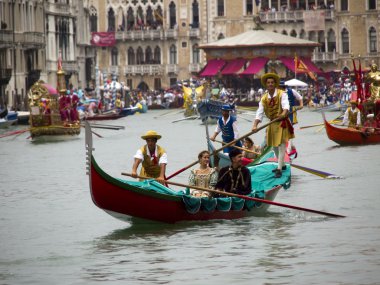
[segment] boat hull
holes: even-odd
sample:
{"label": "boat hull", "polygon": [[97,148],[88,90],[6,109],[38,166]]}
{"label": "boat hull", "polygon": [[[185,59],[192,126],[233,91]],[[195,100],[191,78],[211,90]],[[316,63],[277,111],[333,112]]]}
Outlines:
{"label": "boat hull", "polygon": [[[209,212],[201,210],[194,214],[188,212],[182,200],[181,196],[176,196],[145,191],[138,187],[133,186],[112,177],[103,172],[96,163],[95,159],[92,157],[90,180],[90,186],[92,198],[94,204],[116,218],[127,222],[132,217],[152,221],[168,223],[175,223],[185,221],[202,221],[220,219],[237,219],[249,216],[259,216],[264,214],[269,206],[269,204],[263,204],[250,210],[228,211],[222,211],[216,210]],[[265,199],[273,201],[282,186],[277,186],[266,192]]]}
{"label": "boat hull", "polygon": [[323,113],[324,122],[328,138],[333,141],[342,146],[357,145],[380,144],[380,134],[373,134],[366,136],[360,131],[355,129],[349,128],[339,128],[332,125],[327,121]]}

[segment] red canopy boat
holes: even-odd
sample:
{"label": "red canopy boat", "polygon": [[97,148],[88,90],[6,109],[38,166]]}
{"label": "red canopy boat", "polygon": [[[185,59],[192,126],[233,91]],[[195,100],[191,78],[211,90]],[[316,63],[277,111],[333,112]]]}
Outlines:
{"label": "red canopy boat", "polygon": [[352,128],[348,128],[336,127],[330,124],[326,119],[323,112],[323,117],[327,135],[329,139],[341,145],[360,145],[375,144],[380,143],[380,133],[375,133],[366,135],[362,132],[358,130]]}
{"label": "red canopy boat", "polygon": [[[88,171],[91,194],[94,204],[116,218],[126,221],[130,221],[133,216],[135,221],[140,219],[168,223],[174,223],[182,221],[196,221],[218,219],[236,219],[254,215],[262,215],[269,207],[269,203],[257,203],[251,204],[251,208],[247,207],[247,201],[242,201],[241,208],[237,209],[231,206],[228,209],[215,207],[211,210],[200,207],[197,209],[189,209],[189,202],[196,202],[190,199],[196,199],[200,202],[201,199],[189,196],[184,193],[166,187],[153,180],[137,181],[124,180],[119,178],[112,177],[102,170],[94,158],[93,151],[92,134],[90,124],[86,121],[86,142]],[[261,196],[252,195],[272,202],[283,185],[279,185],[275,185],[268,189],[261,192]],[[223,198],[211,198],[216,201],[224,203]],[[238,200],[230,202],[232,204]]]}

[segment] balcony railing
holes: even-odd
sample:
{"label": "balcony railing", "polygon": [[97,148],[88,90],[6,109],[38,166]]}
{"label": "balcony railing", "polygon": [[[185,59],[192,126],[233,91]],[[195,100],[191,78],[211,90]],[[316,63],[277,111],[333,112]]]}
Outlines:
{"label": "balcony railing", "polygon": [[[292,22],[303,21],[303,11],[285,11],[273,12],[269,11],[267,12],[260,12],[260,18],[262,22],[270,23],[277,22]],[[334,10],[326,9],[325,12],[325,20],[333,20],[335,16]]]}
{"label": "balcony railing", "polygon": [[192,73],[198,73],[201,69],[200,64],[198,63],[191,63],[189,66],[189,72]]}
{"label": "balcony railing", "polygon": [[313,57],[314,58],[312,58],[314,62],[335,62],[338,58],[338,54],[335,52],[314,52]]}
{"label": "balcony railing", "polygon": [[116,40],[148,40],[163,39],[164,34],[163,30],[137,30],[135,31],[119,31],[115,33],[115,36]]}
{"label": "balcony railing", "polygon": [[189,32],[189,37],[192,38],[199,38],[200,36],[200,29],[190,29]]}
{"label": "balcony railing", "polygon": [[179,70],[179,68],[177,64],[168,64],[166,67],[167,73],[171,73],[178,74]]}
{"label": "balcony railing", "polygon": [[77,61],[62,61],[62,69],[65,71],[78,71],[78,66]]}
{"label": "balcony railing", "polygon": [[173,38],[173,39],[178,37],[178,31],[175,29],[167,29],[169,30],[165,30],[165,37],[168,38]]}
{"label": "balcony railing", "polygon": [[68,15],[73,14],[74,11],[71,11],[71,7],[69,4],[61,3],[48,3],[47,1],[45,8],[47,13],[61,14]]}
{"label": "balcony railing", "polygon": [[141,75],[145,74],[152,75],[161,75],[162,73],[161,65],[127,65],[124,70],[124,72],[125,74],[136,75],[136,74]]}
{"label": "balcony railing", "polygon": [[108,73],[114,75],[118,76],[119,74],[119,67],[114,65],[112,67],[111,65],[108,69]]}
{"label": "balcony railing", "polygon": [[11,30],[0,30],[0,46],[9,45],[11,45],[13,42],[13,31]]}

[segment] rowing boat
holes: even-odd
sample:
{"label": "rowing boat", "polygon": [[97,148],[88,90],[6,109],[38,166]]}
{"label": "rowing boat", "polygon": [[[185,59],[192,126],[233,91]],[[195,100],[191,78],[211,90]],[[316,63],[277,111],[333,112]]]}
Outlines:
{"label": "rowing boat", "polygon": [[352,128],[342,127],[338,127],[334,126],[327,121],[324,112],[323,117],[327,135],[329,139],[333,141],[342,146],[347,145],[359,145],[376,144],[380,143],[380,134],[378,133],[369,134],[365,134],[361,131]]}
{"label": "rowing boat", "polygon": [[[186,189],[178,191],[164,186],[154,180],[136,181],[126,180],[114,177],[106,173],[98,164],[95,160],[91,127],[89,123],[85,121],[85,141],[87,152],[87,167],[89,178],[89,183],[92,199],[95,205],[112,216],[121,220],[130,222],[143,221],[151,221],[167,223],[174,223],[186,221],[202,221],[220,219],[236,219],[251,216],[257,216],[265,214],[270,204],[234,197],[212,198],[199,198],[190,196]],[[290,182],[290,177],[288,177],[287,185],[278,183],[280,181],[271,179],[273,174],[269,169],[274,166],[267,164],[259,164],[261,165],[250,168],[252,177],[252,191],[249,197],[256,197],[270,201],[273,201],[281,188],[289,186]],[[265,179],[270,176],[269,181]]]}

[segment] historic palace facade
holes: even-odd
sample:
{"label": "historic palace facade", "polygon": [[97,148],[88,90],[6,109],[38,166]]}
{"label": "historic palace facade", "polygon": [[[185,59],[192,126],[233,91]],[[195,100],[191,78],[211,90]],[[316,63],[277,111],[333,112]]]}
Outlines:
{"label": "historic palace facade", "polygon": [[[325,71],[352,69],[351,56],[362,58],[362,66],[368,67],[373,61],[379,64],[379,42],[380,0],[215,0],[28,0],[0,0],[0,100],[5,101],[10,105],[18,100],[15,95],[25,95],[29,87],[38,79],[42,79],[54,86],[56,82],[55,74],[60,50],[67,81],[74,86],[83,88],[100,84],[102,80],[115,78],[132,88],[151,89],[166,88],[180,80],[188,79],[198,74],[204,66],[207,60],[204,52],[198,48],[200,45],[236,35],[252,29],[259,23],[266,31],[273,31],[295,37],[315,41],[321,44],[314,52],[312,61]],[[105,45],[98,41],[104,35],[113,37]]]}

